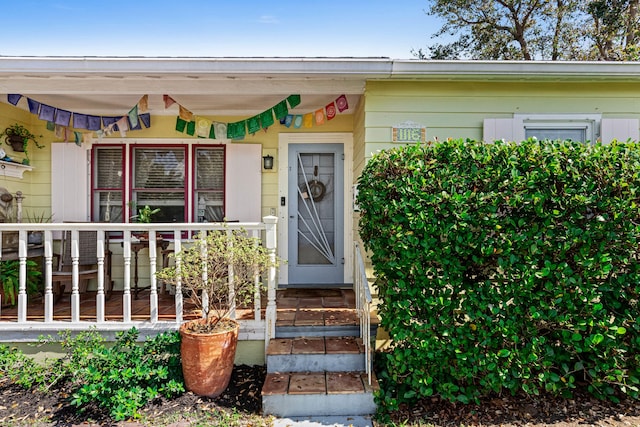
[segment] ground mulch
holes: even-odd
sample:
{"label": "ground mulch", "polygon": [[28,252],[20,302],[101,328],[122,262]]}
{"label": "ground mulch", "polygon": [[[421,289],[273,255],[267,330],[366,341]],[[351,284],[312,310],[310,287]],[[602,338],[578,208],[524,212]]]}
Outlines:
{"label": "ground mulch", "polygon": [[[571,400],[551,396],[523,397],[503,396],[485,400],[479,405],[466,405],[450,403],[437,398],[424,399],[411,406],[404,406],[389,415],[395,425],[430,427],[468,426],[491,427],[583,427],[596,426],[619,427],[640,427],[640,402],[624,399],[617,404],[596,399],[584,392],[578,390]],[[269,425],[270,418],[261,418],[261,390],[266,373],[264,366],[235,366],[228,389],[216,399],[201,397],[188,392],[174,399],[157,399],[142,409],[142,425],[147,426],[163,425],[177,427],[217,425],[211,421],[210,413],[222,413],[235,414],[237,425]],[[9,382],[7,378],[0,378],[0,426],[39,426],[43,427],[84,426],[116,426],[127,427],[141,424],[130,422],[115,423],[108,415],[107,411],[94,407],[82,412],[69,405],[69,391],[60,389],[47,393],[26,390]],[[376,421],[376,426],[386,425]]]}
{"label": "ground mulch", "polygon": [[[221,412],[234,413],[241,423],[243,417],[247,419],[247,424],[254,424],[256,416],[261,415],[261,390],[267,370],[262,366],[239,365],[234,367],[229,386],[223,394],[216,398],[201,397],[189,392],[170,400],[162,398],[149,403],[142,411],[142,424],[146,426],[160,425],[191,426],[194,418],[199,419],[198,414]],[[26,390],[21,387],[11,383],[5,378],[0,378],[0,426],[38,426],[47,427],[52,426],[61,427],[65,426],[90,425],[94,426],[135,425],[135,423],[115,423],[109,416],[107,411],[97,407],[91,407],[82,413],[69,404],[69,391],[62,389],[52,390],[47,393]]]}
{"label": "ground mulch", "polygon": [[640,402],[623,398],[619,404],[597,399],[585,392],[577,390],[571,400],[547,395],[535,396],[514,396],[496,397],[482,401],[479,405],[473,404],[464,405],[444,401],[438,398],[424,399],[409,407],[404,405],[397,411],[391,414],[391,420],[397,424],[404,423],[435,427],[456,426],[514,427],[518,426],[541,427],[577,427],[598,426],[619,427],[640,426]]}

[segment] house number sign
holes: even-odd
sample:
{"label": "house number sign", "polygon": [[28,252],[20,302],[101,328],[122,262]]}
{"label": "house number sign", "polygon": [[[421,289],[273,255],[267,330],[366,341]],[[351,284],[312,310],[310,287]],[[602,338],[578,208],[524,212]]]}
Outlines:
{"label": "house number sign", "polygon": [[407,121],[392,127],[392,143],[407,143],[426,142],[426,127],[414,122]]}

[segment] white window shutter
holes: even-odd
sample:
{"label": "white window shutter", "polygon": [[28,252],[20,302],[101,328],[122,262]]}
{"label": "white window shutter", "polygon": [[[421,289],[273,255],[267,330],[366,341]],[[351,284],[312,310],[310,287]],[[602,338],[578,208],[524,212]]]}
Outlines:
{"label": "white window shutter", "polygon": [[76,221],[90,221],[88,204],[89,196],[88,161],[88,152],[82,147],[78,146],[74,143],[51,143],[51,150],[52,161],[51,168],[51,194],[52,218],[53,222]]}
{"label": "white window shutter", "polygon": [[637,141],[640,139],[640,123],[638,119],[613,119],[610,118],[601,120],[601,140],[603,144],[608,144],[615,139],[623,142],[628,140]]}
{"label": "white window shutter", "polygon": [[225,215],[227,220],[245,222],[261,222],[261,208],[262,146],[258,144],[231,143],[226,146],[226,158]]}
{"label": "white window shutter", "polygon": [[490,118],[484,119],[483,132],[483,141],[486,142],[491,143],[497,140],[513,141],[517,139],[519,140],[522,138],[516,138],[514,131],[514,119],[508,118]]}

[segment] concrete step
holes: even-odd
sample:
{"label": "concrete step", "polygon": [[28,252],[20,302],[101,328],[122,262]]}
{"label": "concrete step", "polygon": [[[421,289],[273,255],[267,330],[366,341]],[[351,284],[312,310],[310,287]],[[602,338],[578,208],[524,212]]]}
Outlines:
{"label": "concrete step", "polygon": [[280,417],[313,416],[370,415],[376,413],[376,407],[373,394],[379,387],[374,375],[370,386],[366,374],[360,370],[351,372],[298,372],[268,373],[262,391],[262,406],[264,415],[274,415]]}
{"label": "concrete step", "polygon": [[364,347],[360,338],[348,336],[344,337],[315,337],[281,338],[272,339],[269,344],[266,355],[267,372],[320,372],[338,369],[342,371],[363,371],[365,367]]}

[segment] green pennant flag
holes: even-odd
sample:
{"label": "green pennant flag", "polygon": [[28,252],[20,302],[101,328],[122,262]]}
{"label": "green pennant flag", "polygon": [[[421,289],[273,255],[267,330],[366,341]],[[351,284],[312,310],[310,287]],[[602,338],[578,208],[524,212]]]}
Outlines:
{"label": "green pennant flag", "polygon": [[47,121],[46,128],[47,130],[51,131],[55,131],[55,123],[52,121]]}
{"label": "green pennant flag", "polygon": [[189,121],[187,124],[186,129],[186,133],[191,136],[195,135],[196,123],[195,121]]}
{"label": "green pennant flag", "polygon": [[290,108],[294,108],[300,104],[301,103],[301,99],[300,95],[290,95],[287,99],[287,100],[289,104]]}
{"label": "green pennant flag", "polygon": [[178,116],[177,118],[175,130],[179,132],[184,133],[187,122]]}
{"label": "green pennant flag", "polygon": [[248,133],[253,134],[260,130],[261,129],[259,116],[253,116],[247,120],[247,123]]}
{"label": "green pennant flag", "polygon": [[274,121],[272,109],[270,109],[260,114],[260,120],[262,128],[265,129],[273,125]]}
{"label": "green pennant flag", "polygon": [[227,137],[230,139],[243,139],[246,133],[246,121],[242,121],[233,123],[229,123],[227,127]]}
{"label": "green pennant flag", "polygon": [[287,115],[288,113],[288,109],[286,100],[284,100],[274,106],[273,109],[276,119],[280,120],[284,119]]}
{"label": "green pennant flag", "polygon": [[210,139],[214,139],[216,138],[215,133],[215,126],[212,124],[210,128],[209,137]]}

